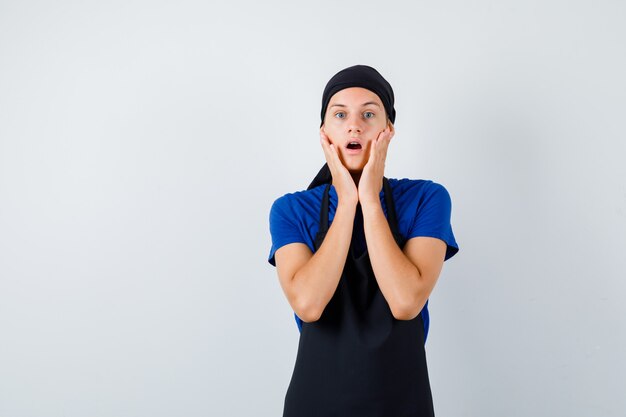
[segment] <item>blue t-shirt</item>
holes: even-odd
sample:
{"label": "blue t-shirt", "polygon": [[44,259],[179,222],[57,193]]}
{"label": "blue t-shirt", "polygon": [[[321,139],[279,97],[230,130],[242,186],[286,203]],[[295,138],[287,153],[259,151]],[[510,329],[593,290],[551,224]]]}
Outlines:
{"label": "blue t-shirt", "polygon": [[[448,244],[444,260],[447,260],[457,253],[459,249],[454,237],[451,224],[451,200],[449,194],[443,185],[427,180],[398,179],[387,178],[392,191],[398,222],[398,231],[407,240],[419,236],[437,237]],[[314,241],[319,228],[319,218],[325,183],[312,189],[286,194],[275,200],[271,208],[269,218],[272,243],[268,259],[269,264],[275,266],[274,256],[277,249],[289,243],[301,242],[307,245],[315,253]],[[329,227],[332,222],[337,207],[338,199],[335,187],[331,185],[329,192]],[[429,325],[428,300],[421,312],[424,322],[425,337],[427,336]],[[386,217],[387,209],[384,198],[384,190],[380,191],[381,204]],[[294,317],[301,332],[302,321],[294,312]]]}

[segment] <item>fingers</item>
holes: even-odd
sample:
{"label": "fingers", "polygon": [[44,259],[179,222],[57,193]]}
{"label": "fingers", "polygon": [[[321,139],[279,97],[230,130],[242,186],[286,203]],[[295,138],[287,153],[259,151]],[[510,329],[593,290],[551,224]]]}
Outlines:
{"label": "fingers", "polygon": [[320,138],[324,152],[326,160],[331,171],[331,173],[335,173],[337,169],[341,169],[343,165],[339,157],[338,152],[334,144],[330,143],[330,141],[323,131],[320,130]]}
{"label": "fingers", "polygon": [[324,133],[320,131],[320,138],[323,149],[327,162],[329,165],[334,163],[332,154],[333,146],[328,138]]}
{"label": "fingers", "polygon": [[321,131],[320,132],[320,142],[322,146],[327,162],[329,162],[330,156],[330,151],[329,146],[330,144],[328,139],[325,134]]}
{"label": "fingers", "polygon": [[393,133],[389,127],[389,126],[382,131],[381,131],[377,137],[372,144],[372,152],[369,158],[371,158],[377,155],[384,160],[386,156],[387,149],[391,139],[393,137]]}
{"label": "fingers", "polygon": [[388,125],[379,135],[379,138],[382,138],[387,140],[388,143],[394,135],[394,133],[390,128]]}

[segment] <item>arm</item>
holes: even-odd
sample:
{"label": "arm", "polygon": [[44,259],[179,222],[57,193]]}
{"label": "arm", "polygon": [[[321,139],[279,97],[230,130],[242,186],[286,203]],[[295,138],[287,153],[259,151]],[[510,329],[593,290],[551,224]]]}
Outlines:
{"label": "arm", "polygon": [[309,322],[318,320],[335,292],[342,274],[350,245],[358,198],[357,187],[348,170],[342,165],[336,149],[321,127],[320,132],[320,141],[327,163],[332,175],[332,183],[336,190],[338,197],[338,204],[333,221],[322,243],[314,255],[307,246],[301,243],[294,243],[285,245],[275,251],[275,259],[281,285],[286,296],[294,312],[304,321]]}
{"label": "arm", "polygon": [[342,203],[340,200],[333,220],[323,242],[314,255],[304,243],[293,243],[282,246],[275,253],[276,266],[282,288],[294,312],[305,322],[317,321],[335,292],[342,274],[350,244],[356,208],[356,203]]}
{"label": "arm", "polygon": [[440,239],[420,236],[409,239],[402,250],[396,244],[381,206],[379,195],[381,189],[387,149],[395,131],[393,124],[389,123],[372,144],[370,156],[361,176],[358,190],[364,218],[364,231],[371,264],[380,289],[387,302],[394,317],[399,320],[410,320],[418,315],[429,297],[441,271],[447,247],[447,243]]}
{"label": "arm", "polygon": [[447,246],[445,242],[437,238],[427,237],[416,237],[408,240],[402,251],[393,237],[379,200],[362,201],[364,221],[364,230],[370,259],[374,273],[382,293],[389,305],[393,315],[397,320],[411,320],[419,314],[430,295],[440,274],[443,264]]}

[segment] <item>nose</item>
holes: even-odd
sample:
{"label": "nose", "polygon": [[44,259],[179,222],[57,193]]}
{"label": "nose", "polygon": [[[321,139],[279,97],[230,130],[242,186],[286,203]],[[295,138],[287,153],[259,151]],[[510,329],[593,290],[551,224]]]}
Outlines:
{"label": "nose", "polygon": [[354,116],[354,115],[349,118],[350,119],[348,123],[348,130],[350,134],[357,133],[361,134],[363,129],[362,125],[362,122],[359,116],[359,115]]}

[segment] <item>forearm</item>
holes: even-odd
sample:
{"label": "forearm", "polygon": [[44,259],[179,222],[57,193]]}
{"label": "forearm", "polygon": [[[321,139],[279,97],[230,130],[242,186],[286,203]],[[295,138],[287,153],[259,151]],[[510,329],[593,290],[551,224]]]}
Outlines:
{"label": "forearm", "polygon": [[302,311],[307,311],[307,321],[314,321],[319,318],[335,292],[342,274],[350,245],[356,209],[356,204],[340,204],[337,208],[334,218],[321,245],[305,265],[295,273],[292,283],[301,301]]}
{"label": "forearm", "polygon": [[411,319],[414,314],[413,309],[420,294],[421,278],[419,270],[406,256],[397,244],[389,227],[388,221],[384,214],[380,201],[362,202],[364,222],[364,230],[369,256],[373,271],[381,291],[387,301],[394,316],[398,319]]}

